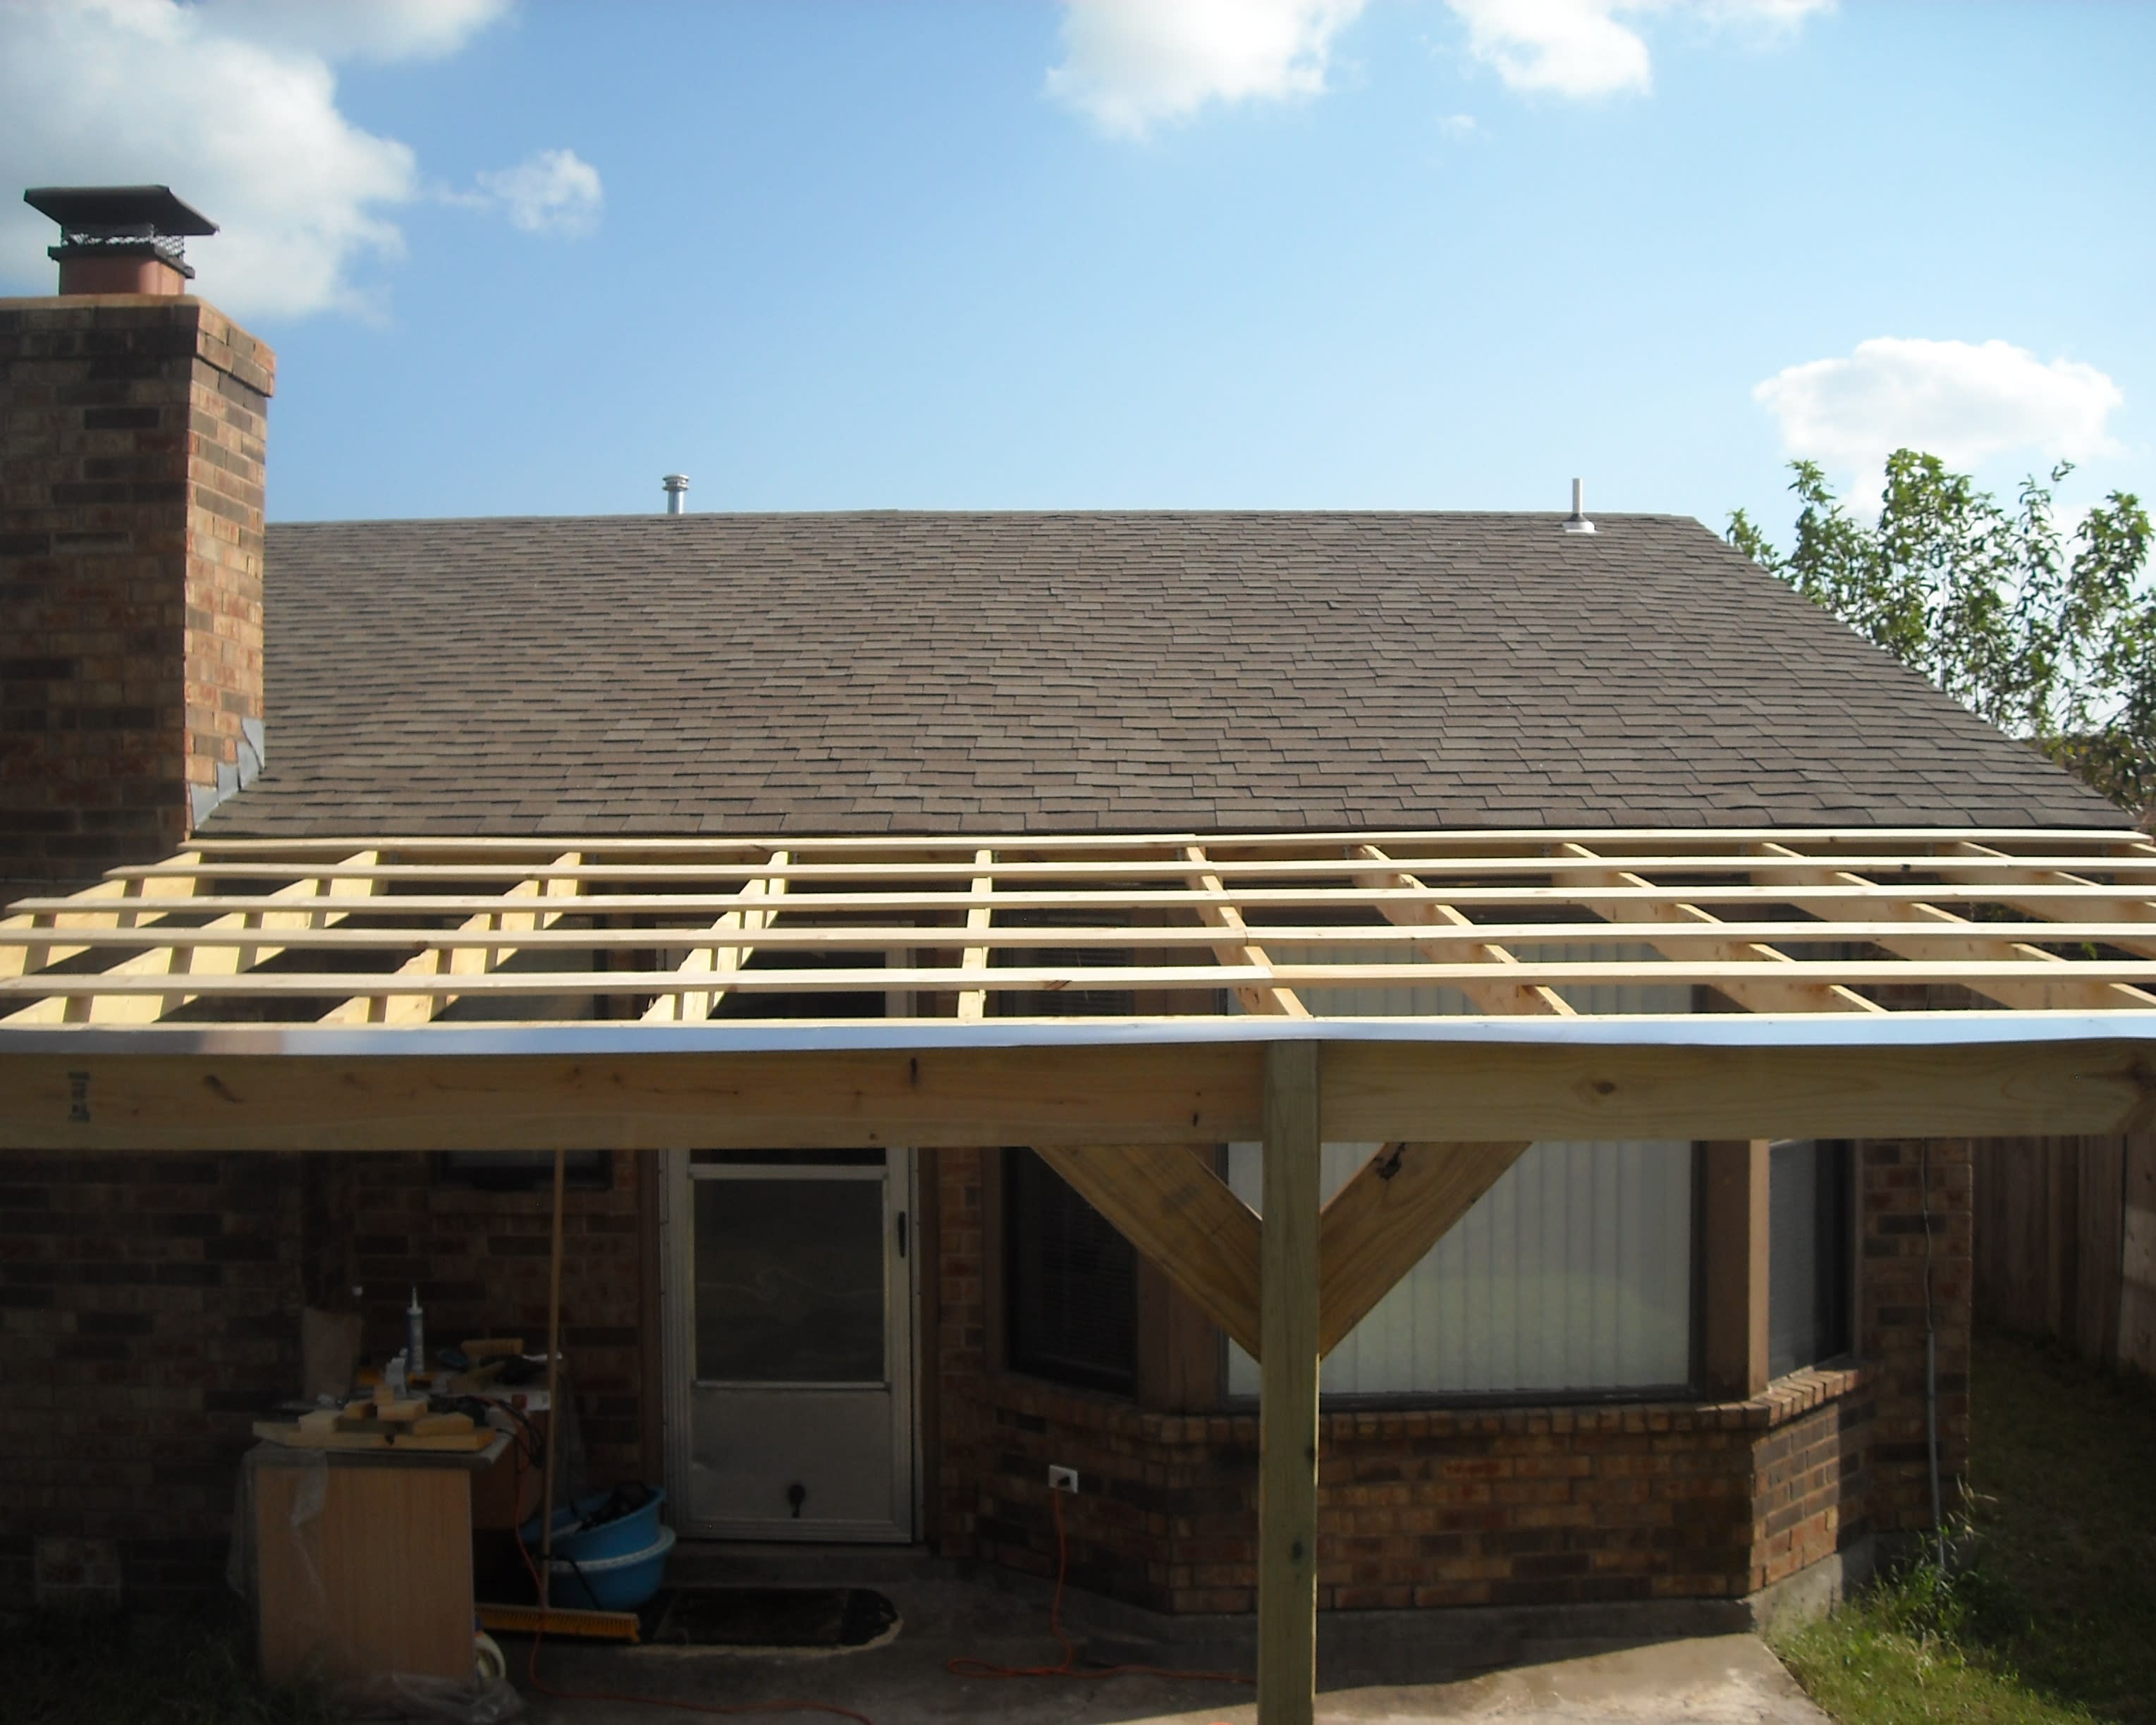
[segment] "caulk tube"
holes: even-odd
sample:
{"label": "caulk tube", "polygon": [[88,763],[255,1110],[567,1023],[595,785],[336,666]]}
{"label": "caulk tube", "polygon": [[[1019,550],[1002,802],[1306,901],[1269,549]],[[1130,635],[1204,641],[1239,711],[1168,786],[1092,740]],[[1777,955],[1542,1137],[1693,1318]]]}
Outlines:
{"label": "caulk tube", "polygon": [[414,1284],[412,1291],[411,1303],[406,1312],[406,1355],[408,1370],[414,1373],[425,1372],[427,1357],[424,1347],[424,1316]]}

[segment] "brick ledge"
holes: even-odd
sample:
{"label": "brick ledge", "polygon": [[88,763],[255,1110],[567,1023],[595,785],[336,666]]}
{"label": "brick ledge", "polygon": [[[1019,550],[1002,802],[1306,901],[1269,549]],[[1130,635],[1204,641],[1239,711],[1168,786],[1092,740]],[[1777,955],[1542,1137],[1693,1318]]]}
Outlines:
{"label": "brick ledge", "polygon": [[[1875,1383],[1875,1368],[1861,1362],[1844,1367],[1804,1369],[1775,1380],[1757,1396],[1738,1401],[1557,1404],[1517,1407],[1446,1407],[1420,1409],[1342,1410],[1322,1415],[1322,1436],[1328,1442],[1477,1435],[1560,1435],[1578,1433],[1645,1433],[1774,1429],[1827,1404],[1864,1392]],[[1259,1436],[1255,1413],[1180,1415],[1144,1411],[1116,1397],[1005,1372],[986,1374],[979,1382],[978,1399],[996,1408],[1154,1444],[1255,1445]]]}

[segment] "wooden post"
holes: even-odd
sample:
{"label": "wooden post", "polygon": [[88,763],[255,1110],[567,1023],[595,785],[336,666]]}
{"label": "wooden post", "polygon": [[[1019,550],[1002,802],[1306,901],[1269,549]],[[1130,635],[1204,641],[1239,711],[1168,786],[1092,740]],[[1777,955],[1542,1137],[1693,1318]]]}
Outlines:
{"label": "wooden post", "polygon": [[544,1453],[542,1517],[542,1547],[538,1602],[542,1615],[551,1604],[551,1565],[558,1442],[563,1426],[559,1393],[560,1290],[562,1268],[566,1152],[558,1146],[554,1154],[547,1369],[548,1406],[547,1436]]}
{"label": "wooden post", "polygon": [[1257,1718],[1260,1725],[1310,1725],[1314,1717],[1316,1666],[1319,1318],[1318,1269],[1321,1143],[1317,1043],[1287,1042],[1266,1048],[1262,1175],[1260,1419]]}
{"label": "wooden post", "polygon": [[1763,1390],[1768,1380],[1768,1264],[1770,1147],[1768,1140],[1710,1141],[1704,1144],[1704,1375],[1709,1393],[1733,1400],[1747,1399]]}

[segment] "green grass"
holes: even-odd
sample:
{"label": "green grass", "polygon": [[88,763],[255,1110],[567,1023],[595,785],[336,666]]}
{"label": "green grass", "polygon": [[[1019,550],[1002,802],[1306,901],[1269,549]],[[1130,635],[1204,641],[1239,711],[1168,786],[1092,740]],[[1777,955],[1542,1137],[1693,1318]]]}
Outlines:
{"label": "green grass", "polygon": [[0,1627],[0,1717],[6,1725],[320,1725],[335,1717],[319,1695],[304,1687],[266,1685],[254,1671],[253,1640],[242,1613],[220,1604],[190,1618],[142,1618],[44,1611]]}
{"label": "green grass", "polygon": [[1964,1566],[1948,1577],[1923,1561],[1888,1576],[1826,1620],[1777,1640],[1776,1650],[1810,1694],[1844,1725],[2156,1725],[2156,1388],[2092,1368],[2051,1346],[1988,1332],[1977,1337],[1972,1387],[1973,1450]]}

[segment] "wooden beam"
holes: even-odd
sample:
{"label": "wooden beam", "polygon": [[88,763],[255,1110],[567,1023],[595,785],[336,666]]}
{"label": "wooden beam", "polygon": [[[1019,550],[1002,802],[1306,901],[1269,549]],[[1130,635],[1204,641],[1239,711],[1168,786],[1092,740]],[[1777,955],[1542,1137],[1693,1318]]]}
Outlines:
{"label": "wooden beam", "polygon": [[1262,1164],[1262,1352],[1260,1357],[1257,1695],[1257,1725],[1312,1725],[1316,1684],[1320,1316],[1319,1259],[1322,1130],[1319,1045],[1309,1043],[1274,1043],[1266,1048]]}
{"label": "wooden beam", "polygon": [[[409,1025],[429,1022],[458,997],[455,994],[398,993],[385,986],[349,998],[322,1017],[325,1024],[379,1023]],[[517,951],[517,946],[430,945],[406,960],[388,982],[425,979],[444,975],[469,978],[485,974]],[[552,927],[564,913],[561,910],[511,912],[505,908],[470,916],[460,926],[459,933],[526,933]],[[578,882],[535,878],[521,882],[503,895],[504,907],[531,899],[573,899]],[[572,865],[579,858],[577,852],[557,855],[556,865]]]}
{"label": "wooden beam", "polygon": [[[1563,881],[1608,867],[1609,861],[1647,875],[1723,874],[1732,867],[1732,852],[1727,847],[1586,861],[1549,855],[1539,839],[1531,848],[1519,844],[1509,853],[1448,859],[1395,857],[1402,868],[1425,876],[1448,869],[1481,880]],[[1169,883],[1188,876],[1188,862],[1178,852],[1188,847],[1133,841],[1128,858],[1005,858],[997,868],[998,879]],[[946,883],[957,892],[975,870],[968,842],[967,858],[913,861],[880,858],[791,863],[783,873],[790,881]],[[1219,845],[1208,841],[1209,869],[1238,891],[1242,885],[1353,871],[1357,865],[1338,852],[1328,858],[1306,853],[1301,841],[1276,836],[1265,844],[1273,855],[1246,858],[1219,857]],[[336,870],[344,878],[413,884],[446,879],[501,882],[505,888],[532,872],[526,862],[410,862]],[[686,857],[660,862],[591,862],[554,873],[579,879],[690,885],[737,868]],[[2042,858],[2043,866],[2083,873],[2096,871],[2120,875],[2122,893],[2156,892],[2156,858],[2124,852]],[[111,877],[151,879],[186,875],[208,881],[259,878],[264,865],[255,862],[205,862],[187,869],[166,862],[114,869]],[[1954,862],[1969,880],[2008,883],[2032,868],[2031,858],[1967,857]],[[1839,854],[1830,859],[1851,870],[1900,868],[1913,859],[1906,847]],[[1020,846],[1037,851],[1055,847],[1036,838]]]}
{"label": "wooden beam", "polygon": [[[295,908],[318,897],[323,881],[310,876],[267,893],[251,909],[217,916],[186,945],[160,944],[135,953],[93,976],[72,978],[66,992],[56,992],[3,1017],[11,1028],[60,1022],[137,1026],[154,1022],[207,991],[215,992],[283,952],[282,944],[255,942],[255,935],[295,932],[342,920],[345,914]],[[42,979],[33,974],[0,984],[0,994],[36,994]],[[367,850],[346,859],[362,862],[378,854]],[[87,991],[80,986],[85,981],[106,986]],[[124,893],[117,914],[127,914]],[[177,976],[197,986],[173,982]],[[49,950],[47,962],[57,961]]]}
{"label": "wooden beam", "polygon": [[1705,1159],[1703,1186],[1703,1368],[1709,1394],[1732,1400],[1746,1400],[1763,1390],[1769,1379],[1768,1299],[1771,1163],[1769,1140],[1705,1141],[1700,1151]]}
{"label": "wooden beam", "polygon": [[1490,1143],[1395,1142],[1386,1144],[1324,1205],[1320,1229],[1320,1354],[1329,1354],[1530,1147],[1526,1140]]}
{"label": "wooden beam", "polygon": [[[990,870],[996,856],[992,849],[980,848],[975,852],[975,866],[983,871],[971,878],[968,893],[978,900],[993,900],[994,880]],[[963,1020],[980,1020],[985,1017],[988,996],[985,989],[967,989],[957,996],[956,1017]],[[994,914],[992,902],[974,903],[968,910],[966,925],[969,933],[979,937],[990,929]],[[983,940],[978,940],[963,949],[961,970],[985,971],[988,966],[991,947]]]}
{"label": "wooden beam", "polygon": [[[1808,941],[1897,942],[1912,960],[2020,961],[2016,944],[2058,941],[2114,945],[2156,957],[2148,924],[2080,919],[1977,923],[1953,917],[1936,921],[1864,920],[1793,924],[1789,920],[1658,922],[1652,945],[1675,960],[1727,962],[1726,950],[1744,942],[1789,940],[1794,925]],[[646,923],[633,927],[524,928],[556,914],[516,913],[516,951],[622,952],[683,945],[774,953],[948,949],[953,933],[946,926],[914,923],[777,926],[778,900],[771,909],[694,929]],[[1265,932],[1273,946],[1329,947],[1335,964],[1374,966],[1398,962],[1473,962],[1492,938],[1506,943],[1509,965],[1527,965],[1512,946],[1576,945],[1594,924],[1544,923],[1458,924],[1445,933],[1425,927],[1312,923],[1270,926]],[[400,898],[396,924],[289,927],[279,931],[280,954],[330,952],[351,956],[402,954],[421,944],[444,950],[502,948],[495,909],[476,914],[454,929],[425,929],[419,914],[406,914]],[[1039,947],[1214,949],[1220,943],[1209,928],[1122,924],[970,927],[961,938],[986,951]],[[74,928],[64,935],[69,954],[242,945],[228,929],[173,926],[167,921],[151,929]],[[310,913],[326,918],[351,915],[311,899]],[[1665,974],[1642,960],[1635,974],[1649,983]],[[270,901],[264,899],[234,909],[235,915],[259,915]],[[562,909],[597,913],[593,901],[578,897]],[[961,962],[952,975],[987,967]],[[820,913],[820,904],[789,901]],[[1770,963],[1800,962],[1785,955]]]}
{"label": "wooden beam", "polygon": [[[1233,990],[1239,1002],[1248,1012],[1302,1018],[1311,1016],[1306,1007],[1292,990],[1271,985],[1238,985]],[[1262,947],[1244,938],[1219,945],[1215,950],[1222,964],[1270,970],[1270,962]],[[1197,913],[1203,922],[1239,936],[1247,935],[1247,925],[1240,910],[1231,903],[1199,904]],[[1184,859],[1201,867],[1187,878],[1193,888],[1209,895],[1224,893],[1219,875],[1211,869],[1205,847],[1193,843],[1183,847]]]}
{"label": "wooden beam", "polygon": [[[2019,1009],[2097,1009],[2156,1007],[2156,993],[2124,984],[2090,981],[2075,973],[2081,967],[2060,955],[2025,942],[2007,942],[2011,956],[2064,968],[2058,981],[1990,980],[1968,982],[1971,991],[2007,1007]],[[1932,903],[1921,901],[1894,906],[1887,914],[1889,919],[1947,925],[1969,931],[1970,952],[1994,956],[1997,945],[1984,946],[1984,925]],[[1845,869],[1814,866],[1796,877],[1799,881],[1821,880],[1838,884],[1862,884],[1863,878]],[[1910,957],[1915,950],[1890,936],[1873,938],[1871,943],[1882,950]],[[1772,842],[1758,848],[1777,859],[1801,858],[1803,853]],[[1800,895],[1790,900],[1799,908],[1809,908]]]}
{"label": "wooden beam", "polygon": [[[1878,1014],[1887,1009],[1844,985],[1817,982],[1730,982],[1717,985],[1720,991],[1740,1007],[1759,1012],[1851,1012]],[[1620,907],[1609,921],[1625,923],[1717,924],[1722,920],[1693,902]],[[1778,963],[1794,963],[1789,955],[1768,942],[1732,940],[1712,951],[1725,960],[1758,959]],[[1654,883],[1632,870],[1614,868],[1591,878],[1597,883],[1647,888]],[[1574,842],[1561,846],[1563,855],[1602,860],[1595,852]],[[1645,944],[1666,958],[1673,948],[1652,934],[1640,936]],[[1689,958],[1694,951],[1688,945],[1682,949]]]}
{"label": "wooden beam", "polygon": [[[1666,847],[1686,842],[1709,849],[1769,838],[1804,842],[1861,842],[1869,846],[1931,844],[1940,831],[1930,826],[1718,827],[1689,832],[1665,826],[1625,827],[1267,832],[1212,834],[1204,841],[1222,847],[1265,847],[1331,855],[1346,843],[1409,845],[1462,859],[1573,839],[1600,845]],[[582,847],[602,857],[663,852],[713,859],[765,853],[774,845],[793,844],[820,856],[949,853],[954,842],[949,836],[879,834],[791,839],[769,836],[696,837],[605,837],[581,841]],[[967,840],[1001,848],[1122,854],[1148,847],[1199,842],[1200,834],[1176,831],[1138,835],[1070,833],[1048,837],[1010,830]],[[2103,828],[1993,827],[1974,829],[1994,842],[2107,847],[2121,854],[2156,857],[2156,849],[2120,816],[2118,826]],[[350,843],[333,837],[214,838],[196,834],[192,847],[214,858],[308,860]],[[429,837],[408,833],[382,836],[383,848],[433,851],[454,856],[535,855],[552,847],[543,837]]]}
{"label": "wooden beam", "polygon": [[741,1057],[665,1054],[369,1057],[0,1054],[0,1148],[191,1150],[299,1149],[803,1148],[893,1144],[913,1146],[1217,1143],[1257,1138],[1261,1051],[1256,1045],[968,1049],[931,1052],[785,1052]]}
{"label": "wooden beam", "polygon": [[2027,1136],[2144,1131],[2156,1125],[2156,1042],[2092,1040],[2083,1043],[1856,1047],[1576,1047],[1358,1042],[1329,1044],[1325,1074],[1327,1130],[1344,1141],[1459,1137],[1573,1141],[1897,1136]]}
{"label": "wooden beam", "polygon": [[[819,914],[947,915],[987,905],[1001,910],[1159,911],[1225,906],[1372,909],[1420,929],[1438,926],[1481,930],[1489,925],[1419,917],[1423,909],[1441,904],[1534,909],[1686,903],[1727,907],[1737,914],[1763,903],[1788,904],[1789,891],[1772,885],[1718,883],[1642,888],[1519,886],[1378,887],[1308,882],[1207,892],[1178,886],[997,891],[991,898],[962,889],[924,892],[900,889],[819,892],[814,900]],[[1918,902],[1970,905],[2014,902],[2040,918],[2145,924],[2156,918],[2148,903],[2112,885],[2071,885],[2073,877],[2061,874],[2054,883],[2005,882],[1899,887],[1850,875],[1848,884],[1806,888],[1802,896],[1830,920],[1862,920],[1877,905]],[[739,888],[676,893],[583,892],[578,906],[594,914],[650,917],[680,936],[696,933],[673,919],[717,915],[739,904]],[[142,892],[116,909],[123,928],[131,915],[145,924],[172,914],[244,913],[261,909],[266,895],[221,893],[187,896]],[[111,928],[115,908],[85,910],[81,899],[32,897],[16,901],[12,934],[0,929],[0,940],[14,943],[33,936],[49,914],[62,927]],[[483,914],[500,906],[501,894],[415,891],[395,895],[396,911],[415,919]],[[317,906],[325,914],[381,911],[383,901],[363,889],[341,891],[329,881]],[[1752,859],[1733,854],[1726,862],[1730,873],[1748,868]],[[1545,919],[1532,924],[1535,935],[1547,939],[1551,924]],[[2122,928],[2121,941],[2148,929]],[[1147,935],[1177,932],[1148,926]]]}
{"label": "wooden beam", "polygon": [[[731,992],[768,994],[882,992],[892,990],[954,993],[969,986],[1007,993],[1080,988],[1189,991],[1246,982],[1263,986],[1455,986],[1487,976],[1488,966],[1474,962],[1378,965],[1337,960],[1258,969],[1183,965],[1089,966],[1065,964],[962,972],[953,966],[783,968],[733,971],[724,986]],[[2102,958],[2060,961],[2047,954],[2037,958],[1972,960],[1866,958],[1788,963],[1671,958],[1644,966],[1637,961],[1549,960],[1519,965],[1522,981],[1558,986],[1713,985],[1815,981],[1850,986],[1957,984],[1983,992],[2005,984],[2041,984],[2046,989],[2103,984],[2156,985],[2156,960]],[[398,976],[393,991],[411,995],[599,997],[662,992],[680,986],[679,971],[583,969]],[[299,970],[206,974],[198,968],[182,983],[188,998],[220,997],[252,1002],[349,996],[354,986],[350,971]],[[171,975],[116,969],[99,974],[41,974],[0,982],[0,1002],[74,998],[162,998],[176,991]],[[2071,975],[2061,977],[2061,962],[2071,962]],[[386,976],[376,992],[392,991]],[[115,1007],[116,1022],[131,1015]]]}
{"label": "wooden beam", "polygon": [[[608,1053],[603,1043],[576,1052],[520,1054],[289,1053],[0,1052],[0,1149],[145,1151],[278,1149],[680,1148],[1219,1143],[1260,1136],[1260,1044],[1155,1043],[867,1052]],[[2092,1039],[2087,1042],[1839,1048],[1329,1043],[1323,1076],[1328,1130],[1344,1141],[2112,1135],[2156,1130],[2156,1042]]]}
{"label": "wooden beam", "polygon": [[[15,976],[69,960],[85,949],[82,944],[45,940],[45,932],[102,932],[129,930],[155,923],[172,912],[198,909],[191,877],[183,883],[187,889],[146,910],[141,905],[143,883],[140,878],[105,878],[68,897],[25,899],[21,912],[0,919],[0,978]],[[200,860],[197,852],[182,852],[175,861]],[[256,902],[250,899],[236,908],[252,909]]]}
{"label": "wooden beam", "polygon": [[1208,1156],[1186,1146],[1132,1145],[1076,1146],[1038,1146],[1037,1153],[1144,1255],[1169,1277],[1232,1338],[1255,1354],[1262,1346],[1260,1317],[1260,1229],[1257,1218],[1212,1169]]}
{"label": "wooden beam", "polygon": [[[764,873],[753,877],[738,891],[736,904],[715,919],[711,932],[716,935],[737,932],[744,937],[766,931],[778,913],[761,905],[785,893],[787,883],[783,878]],[[662,991],[642,1015],[646,1022],[706,1022],[731,990],[726,984],[698,989],[680,988]],[[724,975],[736,979],[756,949],[747,944],[716,944],[692,947],[675,972],[683,980]],[[783,866],[788,859],[788,852],[773,852],[768,862]]]}
{"label": "wooden beam", "polygon": [[[1492,1013],[1575,1016],[1573,1008],[1553,988],[1541,985],[1512,984],[1494,981],[1461,983],[1461,990],[1475,1004]],[[1404,903],[1383,902],[1378,908],[1389,922],[1405,926],[1474,927],[1473,922],[1450,903],[1434,900]],[[1385,873],[1355,876],[1358,885],[1377,883],[1419,893],[1430,890],[1421,878],[1391,866],[1393,859],[1376,843],[1366,843],[1353,847],[1358,859],[1386,865]],[[1494,941],[1480,944],[1478,952],[1496,966],[1516,965],[1519,961],[1506,945]],[[1430,951],[1450,950],[1450,945],[1431,947]]]}

